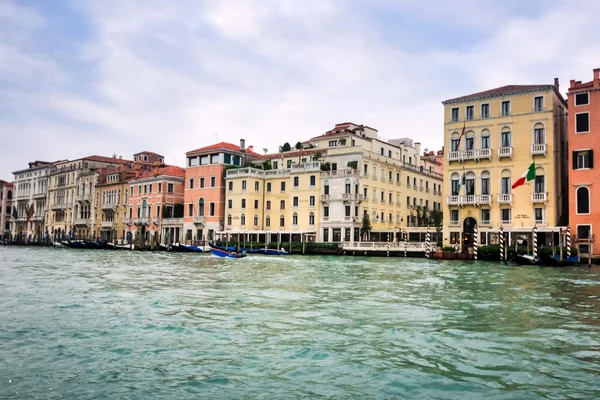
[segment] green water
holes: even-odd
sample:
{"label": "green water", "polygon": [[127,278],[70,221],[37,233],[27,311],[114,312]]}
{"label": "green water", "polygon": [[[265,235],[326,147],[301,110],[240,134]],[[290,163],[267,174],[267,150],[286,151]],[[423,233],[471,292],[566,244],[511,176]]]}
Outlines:
{"label": "green water", "polygon": [[63,398],[69,399],[296,398],[335,398],[384,399],[397,398],[458,399],[599,398],[600,390],[600,269],[552,269],[392,258],[311,257],[250,257],[239,260],[223,260],[207,255],[0,247],[0,398],[46,399]]}

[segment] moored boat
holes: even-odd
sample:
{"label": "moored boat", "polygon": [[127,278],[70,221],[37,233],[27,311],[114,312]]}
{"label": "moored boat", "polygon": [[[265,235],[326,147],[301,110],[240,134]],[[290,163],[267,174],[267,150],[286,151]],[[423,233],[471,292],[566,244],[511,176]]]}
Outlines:
{"label": "moored boat", "polygon": [[216,256],[223,258],[242,258],[246,257],[246,253],[240,252],[229,251],[211,247],[211,253]]}
{"label": "moored boat", "polygon": [[282,248],[281,250],[273,249],[262,249],[258,252],[261,254],[270,255],[289,255],[289,252],[288,252]]}
{"label": "moored boat", "polygon": [[514,259],[517,264],[520,265],[541,265],[541,260],[539,256],[534,257],[533,255],[529,254],[517,254]]}
{"label": "moored boat", "polygon": [[556,267],[563,266],[575,266],[579,265],[579,257],[577,256],[567,257],[563,257],[563,260],[560,260],[560,255],[542,255],[542,264],[546,266],[552,266]]}

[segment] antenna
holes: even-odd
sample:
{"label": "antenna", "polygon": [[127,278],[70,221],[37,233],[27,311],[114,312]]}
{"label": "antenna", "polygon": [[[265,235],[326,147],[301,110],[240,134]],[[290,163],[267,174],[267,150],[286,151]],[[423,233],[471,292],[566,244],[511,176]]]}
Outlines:
{"label": "antenna", "polygon": [[263,148],[263,150],[265,154],[265,156],[268,152],[268,148]]}
{"label": "antenna", "polygon": [[218,133],[214,133],[216,142],[217,144],[219,140],[219,135]]}

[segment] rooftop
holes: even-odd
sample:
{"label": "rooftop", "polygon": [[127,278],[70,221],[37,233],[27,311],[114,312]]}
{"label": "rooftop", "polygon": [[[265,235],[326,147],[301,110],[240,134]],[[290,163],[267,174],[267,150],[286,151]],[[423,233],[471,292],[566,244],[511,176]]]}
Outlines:
{"label": "rooftop", "polygon": [[185,177],[185,169],[177,166],[168,165],[163,167],[157,168],[146,172],[142,174],[136,179],[140,179],[152,177],[165,176],[181,177]]}
{"label": "rooftop", "polygon": [[308,149],[300,151],[299,150],[291,151],[280,153],[275,153],[267,154],[260,157],[263,159],[276,159],[290,157],[296,157],[315,154],[318,153],[326,154],[328,149],[320,149],[314,148],[316,149]]}
{"label": "rooftop", "polygon": [[443,101],[442,104],[452,103],[478,99],[503,96],[527,92],[555,89],[555,86],[550,84],[546,84],[544,85],[508,85],[484,91]]}
{"label": "rooftop", "polygon": [[[191,153],[206,152],[220,149],[238,152],[243,152],[240,147],[241,146],[226,142],[221,142],[215,144],[203,147],[187,152],[186,151],[186,155],[193,154]],[[244,152],[255,156],[259,156],[261,155],[253,151],[251,146],[243,151]]]}

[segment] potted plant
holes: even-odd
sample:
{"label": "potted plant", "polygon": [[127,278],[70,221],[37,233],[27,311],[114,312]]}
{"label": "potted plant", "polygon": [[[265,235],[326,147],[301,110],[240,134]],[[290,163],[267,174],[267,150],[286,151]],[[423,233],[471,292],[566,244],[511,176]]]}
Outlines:
{"label": "potted plant", "polygon": [[446,259],[454,259],[455,248],[452,246],[443,246],[442,248],[443,258]]}

